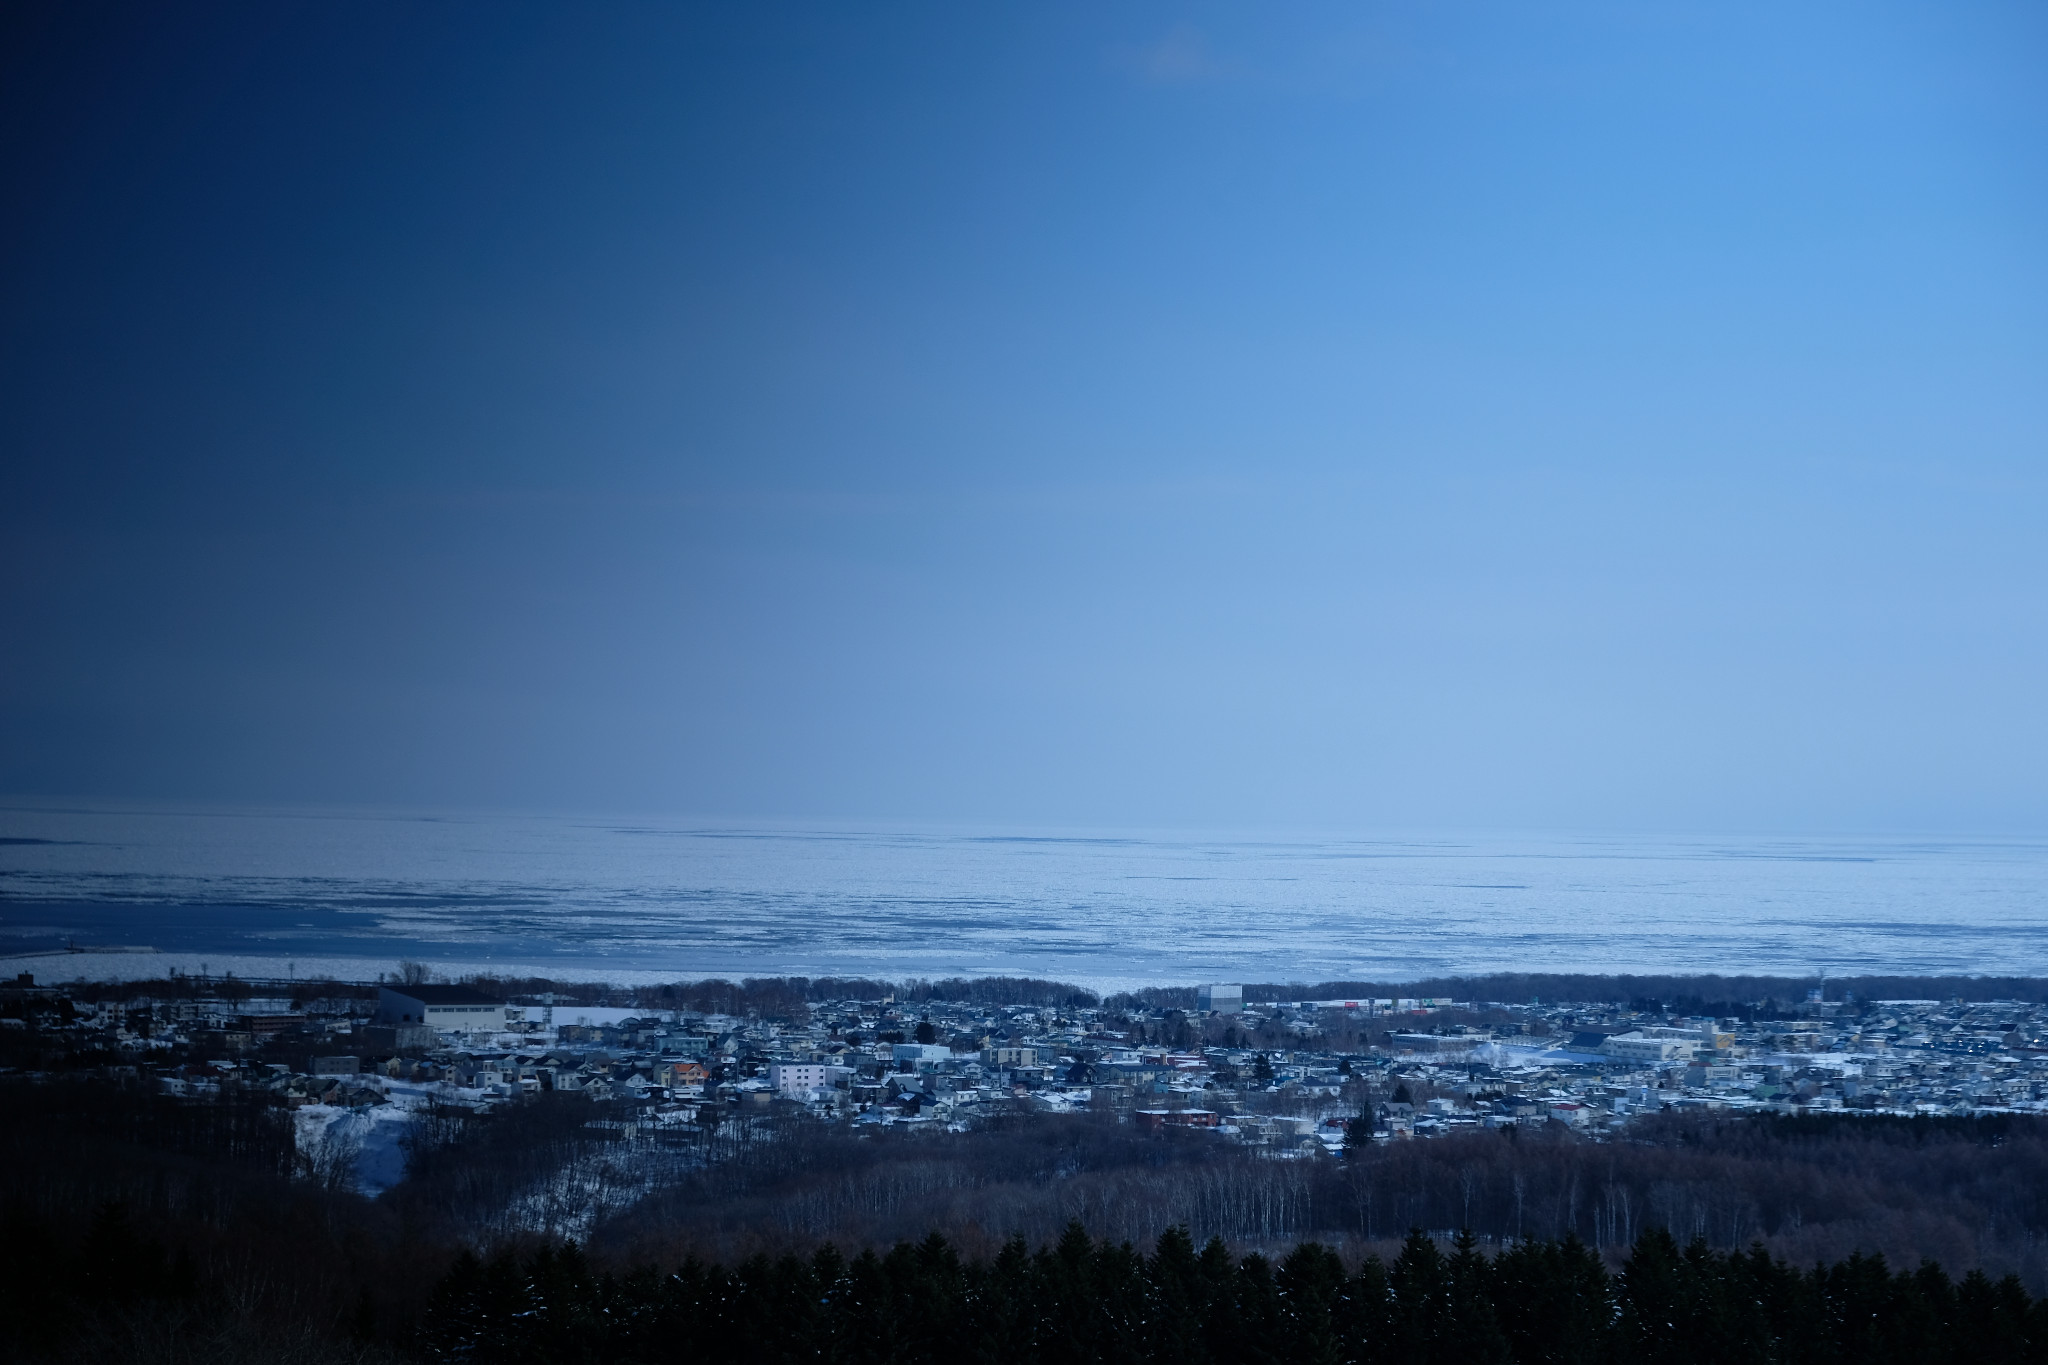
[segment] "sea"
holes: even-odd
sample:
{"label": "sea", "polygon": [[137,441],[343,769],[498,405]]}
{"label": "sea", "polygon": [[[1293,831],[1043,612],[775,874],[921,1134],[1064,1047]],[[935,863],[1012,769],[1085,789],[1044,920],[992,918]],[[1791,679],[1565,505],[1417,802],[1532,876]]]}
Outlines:
{"label": "sea", "polygon": [[622,982],[778,975],[908,978],[1000,974],[1045,976],[1102,990],[1208,981],[1406,980],[1491,972],[2048,975],[2048,841],[1988,838],[1098,831],[345,810],[201,809],[44,802],[0,806],[0,970],[51,980],[156,976],[166,972],[369,979],[410,959],[452,976],[480,972]]}

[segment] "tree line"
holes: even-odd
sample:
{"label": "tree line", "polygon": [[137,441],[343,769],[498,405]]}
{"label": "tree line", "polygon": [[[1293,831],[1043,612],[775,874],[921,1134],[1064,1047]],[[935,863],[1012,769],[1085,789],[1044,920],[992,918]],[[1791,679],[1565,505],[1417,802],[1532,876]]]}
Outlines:
{"label": "tree line", "polygon": [[[1401,982],[1343,981],[1243,984],[1243,999],[1248,1003],[1306,1000],[1442,997],[1507,1004],[1623,1002],[1666,1006],[1687,1014],[1739,1015],[1763,1007],[1762,1018],[1793,1010],[1811,989],[1823,988],[1829,1000],[1919,999],[2048,1003],[2048,978],[2032,977],[1875,975],[1821,979],[1753,975],[1496,973]],[[1159,1007],[1191,1008],[1196,991],[1189,987],[1135,992],[1134,1000]]]}
{"label": "tree line", "polygon": [[[1018,1116],[970,1133],[857,1133],[745,1109],[681,1146],[629,1139],[612,1107],[561,1095],[488,1115],[430,1114],[416,1132],[409,1177],[375,1201],[310,1176],[294,1147],[290,1114],[259,1092],[177,1098],[104,1081],[0,1079],[0,1360],[352,1362],[409,1359],[456,1309],[431,1295],[467,1246],[486,1256],[467,1272],[499,1287],[572,1230],[598,1305],[625,1283],[669,1283],[629,1267],[699,1264],[717,1303],[686,1315],[714,1332],[770,1267],[815,1266],[826,1243],[886,1265],[937,1232],[971,1279],[1023,1246],[1059,1248],[1074,1220],[1092,1230],[1089,1256],[1109,1266],[1128,1243],[1156,1262],[1162,1237],[1183,1226],[1196,1246],[1218,1241],[1253,1296],[1228,1312],[1264,1313],[1259,1265],[1277,1277],[1301,1244],[1316,1243],[1349,1270],[1344,1283],[1427,1263],[1408,1229],[1422,1226],[1451,1262],[1461,1227],[1495,1287],[1566,1246],[1588,1282],[1638,1295],[1664,1228],[1685,1247],[1667,1269],[1690,1314],[1735,1315],[1723,1333],[1788,1332],[1791,1324],[1882,1321],[1884,1341],[1910,1341],[1915,1320],[1956,1341],[1991,1293],[2012,1322],[2011,1274],[2025,1293],[2048,1292],[2048,1140],[2041,1121],[2015,1116],[1944,1120],[1666,1118],[1625,1142],[1591,1143],[1548,1129],[1377,1145],[1344,1159],[1274,1160],[1193,1134],[1143,1135],[1104,1116]],[[1596,1333],[1591,1355],[1531,1356],[1523,1300],[1490,1288],[1493,1317],[1516,1359],[1602,1359],[1614,1339]],[[1892,1267],[1939,1261],[1962,1280],[1872,1272],[1881,1252]],[[1268,1323],[1238,1354],[1260,1365],[1285,1337]],[[1803,1337],[1794,1342],[1758,1359],[1837,1359]],[[1194,1317],[1227,1342],[1221,1299]],[[632,1317],[670,1312],[649,1298],[630,1301]],[[1042,1365],[1070,1358],[1036,1336]],[[887,1310],[886,1331],[907,1330],[904,1310]],[[1760,1321],[1741,1304],[1779,1303]]]}
{"label": "tree line", "polygon": [[1869,1256],[1801,1270],[1761,1249],[1721,1253],[1697,1238],[1683,1249],[1662,1227],[1644,1231],[1617,1272],[1579,1239],[1521,1242],[1489,1257],[1467,1231],[1446,1247],[1416,1229],[1389,1262],[1367,1256],[1352,1270],[1330,1247],[1306,1241],[1279,1258],[1233,1254],[1219,1238],[1199,1248],[1184,1227],[1165,1231],[1150,1254],[1090,1234],[1077,1222],[1035,1253],[1018,1237],[987,1260],[966,1259],[940,1234],[847,1259],[829,1245],[807,1257],[753,1258],[733,1268],[690,1259],[666,1276],[645,1268],[619,1276],[599,1272],[574,1244],[545,1245],[524,1256],[461,1257],[433,1293],[417,1344],[427,1359],[525,1365],[795,1365],[795,1361],[874,1365],[1467,1365],[1576,1362],[1586,1365],[2016,1365],[2048,1359],[2048,1301],[2031,1299],[2016,1278],[1992,1281],[1976,1271],[1957,1282],[1932,1262],[1900,1272]]}
{"label": "tree line", "polygon": [[[1042,978],[1008,976],[895,981],[861,977],[752,977],[734,981],[716,978],[634,986],[484,974],[465,976],[462,982],[498,999],[513,1001],[552,995],[559,1004],[602,1005],[802,1019],[813,1004],[845,1000],[950,1003],[1066,1009],[1102,1008],[1113,1013],[1196,1009],[1199,994],[1195,986],[1154,986],[1102,996],[1081,986]],[[1509,1004],[1544,1002],[1628,1002],[1632,1008],[1760,1019],[1794,1016],[1815,980],[1780,977],[1700,975],[1610,975],[1503,973],[1405,982],[1340,981],[1244,984],[1247,1004],[1302,1000],[1438,997]],[[2048,978],[1865,976],[1826,981],[1829,998],[2008,1000],[2048,1004]],[[76,987],[81,999],[247,998],[252,986],[231,976],[210,978],[186,976]],[[363,996],[369,986],[320,978],[292,983],[294,1002]],[[435,979],[427,964],[405,962],[391,976],[392,981]]]}
{"label": "tree line", "polygon": [[1627,1141],[1592,1142],[1550,1125],[1372,1145],[1341,1160],[1283,1160],[1196,1134],[1146,1135],[1105,1115],[1015,1116],[963,1134],[874,1133],[770,1119],[745,1154],[689,1169],[593,1230],[593,1249],[616,1261],[672,1264],[693,1253],[733,1262],[833,1241],[845,1246],[886,1246],[940,1228],[969,1254],[992,1255],[1010,1232],[1046,1242],[1077,1217],[1098,1234],[1147,1246],[1176,1223],[1243,1248],[1274,1248],[1312,1239],[1354,1254],[1386,1250],[1413,1225],[1442,1233],[1470,1227],[1486,1245],[1575,1236],[1611,1260],[1653,1225],[1726,1251],[1761,1243],[1797,1264],[1840,1260],[1857,1251],[2020,1275],[2033,1292],[2048,1292],[2048,1121],[2017,1115],[1921,1120],[1848,1116],[1734,1118],[1671,1113],[1640,1122]]}

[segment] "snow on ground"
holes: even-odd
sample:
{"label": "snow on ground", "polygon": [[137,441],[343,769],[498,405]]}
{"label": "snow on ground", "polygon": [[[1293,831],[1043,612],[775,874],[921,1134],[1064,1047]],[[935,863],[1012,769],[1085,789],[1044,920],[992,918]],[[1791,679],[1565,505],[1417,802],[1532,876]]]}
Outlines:
{"label": "snow on ground", "polygon": [[[572,1004],[558,1004],[553,1007],[553,1022],[556,1027],[567,1025],[588,1025],[592,1026],[615,1025],[627,1019],[642,1019],[661,1013],[654,1010]],[[539,1017],[540,1009],[527,1004],[526,1011],[529,1018]]]}
{"label": "snow on ground", "polygon": [[[30,971],[42,982],[152,980],[175,973],[216,978],[231,974],[246,980],[329,977],[343,982],[375,981],[391,971],[407,950],[401,946],[388,955],[371,957],[304,952],[285,955],[145,949],[122,950],[0,952],[0,977]],[[435,970],[453,980],[472,974],[542,975],[563,982],[591,982],[623,986],[659,984],[698,979],[710,972],[670,967],[640,968],[602,964],[575,964],[542,959],[510,961],[464,958],[436,953],[432,959]]]}
{"label": "snow on ground", "polygon": [[[581,1240],[599,1219],[622,1210],[704,1160],[696,1147],[635,1140],[630,1134],[625,1141],[600,1144],[577,1155],[514,1196],[493,1222],[502,1231],[534,1231]],[[372,1199],[396,1185],[405,1177],[405,1140],[415,1110],[424,1110],[434,1099],[468,1105],[489,1100],[485,1092],[441,1084],[423,1085],[366,1075],[359,1082],[384,1094],[389,1103],[352,1108],[311,1104],[294,1111],[296,1147],[316,1177],[338,1178]]]}
{"label": "snow on ground", "polygon": [[433,1091],[430,1087],[366,1077],[364,1082],[384,1092],[390,1103],[359,1108],[320,1105],[307,1105],[294,1112],[297,1151],[317,1169],[345,1162],[350,1168],[350,1181],[359,1192],[374,1198],[401,1181],[405,1173],[404,1141],[415,1109],[424,1107]]}

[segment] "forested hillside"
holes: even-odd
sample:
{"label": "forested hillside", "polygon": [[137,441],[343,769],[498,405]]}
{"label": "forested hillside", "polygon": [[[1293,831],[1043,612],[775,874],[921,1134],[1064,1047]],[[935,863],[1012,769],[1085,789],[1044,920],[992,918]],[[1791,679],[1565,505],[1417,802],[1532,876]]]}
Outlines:
{"label": "forested hillside", "polygon": [[823,1130],[802,1120],[758,1125],[749,1141],[674,1161],[663,1178],[568,1247],[540,1221],[537,1188],[594,1173],[631,1184],[619,1131],[545,1101],[444,1125],[417,1149],[414,1174],[378,1200],[364,1199],[294,1154],[287,1112],[252,1094],[186,1101],[102,1082],[0,1083],[0,1339],[12,1359],[62,1361],[507,1361],[771,1358],[1076,1360],[1413,1359],[1817,1361],[2038,1359],[2048,1192],[2048,1135],[2039,1121],[2009,1116],[1961,1120],[1663,1118],[1629,1141],[1597,1143],[1543,1129],[1371,1146],[1343,1160],[1272,1161],[1186,1135],[1147,1136],[1089,1116],[1054,1117],[942,1137]]}
{"label": "forested hillside", "polygon": [[1217,1239],[1199,1251],[1183,1229],[1170,1229],[1147,1256],[1128,1244],[1093,1240],[1079,1223],[1035,1253],[1019,1238],[989,1261],[964,1261],[941,1236],[848,1260],[829,1247],[807,1258],[756,1259],[731,1270],[690,1260],[672,1274],[597,1275],[574,1247],[542,1248],[522,1260],[461,1260],[437,1291],[420,1342],[430,1360],[641,1365],[809,1361],[1176,1365],[1349,1365],[1394,1360],[1422,1365],[1505,1365],[1509,1362],[1614,1362],[1618,1365],[1729,1365],[1851,1361],[1871,1365],[2018,1365],[2048,1356],[2048,1302],[2031,1300],[2013,1278],[1995,1283],[1975,1272],[1958,1284],[1931,1264],[1907,1273],[1866,1257],[1803,1272],[1762,1252],[1718,1254],[1699,1240],[1682,1250],[1661,1228],[1645,1233],[1616,1273],[1579,1240],[1521,1242],[1489,1259],[1466,1233],[1446,1249],[1418,1230],[1388,1264],[1369,1256],[1354,1270],[1326,1246],[1306,1242],[1280,1258],[1236,1257]]}

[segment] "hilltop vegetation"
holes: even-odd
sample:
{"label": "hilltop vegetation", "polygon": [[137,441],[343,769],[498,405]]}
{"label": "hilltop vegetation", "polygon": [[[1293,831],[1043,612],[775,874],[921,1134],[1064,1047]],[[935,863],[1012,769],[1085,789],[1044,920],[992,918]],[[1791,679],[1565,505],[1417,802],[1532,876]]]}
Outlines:
{"label": "hilltop vegetation", "polygon": [[[1626,1144],[1498,1133],[1377,1147],[1346,1161],[1271,1161],[1175,1134],[1150,1138],[1085,1115],[1008,1125],[937,1141],[902,1132],[866,1136],[774,1125],[599,1225],[577,1251],[507,1228],[503,1203],[554,1164],[621,1140],[564,1105],[515,1106],[451,1133],[412,1179],[372,1202],[297,1166],[284,1113],[253,1094],[183,1101],[92,1082],[34,1085],[0,1082],[9,1123],[0,1129],[0,1321],[18,1358],[57,1360],[403,1360],[474,1345],[473,1360],[661,1360],[591,1322],[667,1322],[696,1356],[741,1359],[750,1340],[772,1354],[941,1359],[948,1343],[993,1332],[990,1360],[1150,1359],[1176,1288],[1155,1278],[1188,1228],[1206,1297],[1192,1320],[1274,1341],[1324,1341],[1308,1358],[1337,1361],[1405,1342],[1427,1359],[1478,1359],[1438,1290],[1482,1295],[1511,1357],[1752,1360],[1945,1359],[1940,1355],[1841,1355],[1848,1321],[1879,1323],[1883,1341],[1979,1342],[1973,1362],[2015,1359],[2037,1324],[2048,1219],[2048,1123],[2016,1116],[1950,1120],[1667,1118]],[[1621,1328],[1587,1336],[1549,1321],[1542,1276],[1577,1278],[1589,1299],[1642,1322],[1653,1268],[1664,1293],[1749,1354],[1663,1356]],[[507,1339],[503,1305],[544,1292],[531,1338]],[[832,1310],[803,1324],[773,1306],[824,1285]],[[589,1354],[547,1354],[557,1332],[584,1333]],[[1073,1338],[1051,1328],[1075,1302],[1092,1303]],[[1090,1276],[1123,1276],[1114,1292],[1072,1289]],[[1076,1219],[1096,1238],[1077,1251]]]}
{"label": "hilltop vegetation", "polygon": [[1546,1361],[1727,1365],[1852,1361],[1867,1365],[2022,1365],[2048,1351],[2048,1301],[2032,1301],[2017,1282],[1970,1274],[1959,1285],[1934,1265],[1896,1274],[1880,1259],[1860,1258],[1803,1272],[1762,1252],[1718,1254],[1699,1240],[1682,1250],[1662,1228],[1643,1233],[1617,1272],[1577,1239],[1522,1242],[1490,1258],[1464,1233],[1447,1249],[1417,1230],[1389,1262],[1367,1256],[1353,1271],[1326,1246],[1305,1242],[1275,1261],[1257,1253],[1238,1258],[1218,1239],[1199,1250],[1183,1228],[1168,1229],[1148,1257],[1129,1244],[1094,1240],[1078,1222],[1036,1252],[1016,1238],[989,1260],[963,1260],[941,1235],[848,1260],[828,1246],[808,1258],[753,1259],[732,1270],[691,1260],[665,1276],[647,1267],[622,1277],[598,1274],[574,1247],[541,1247],[523,1260],[461,1258],[437,1290],[421,1340],[429,1359],[644,1364],[810,1360],[1050,1365],[1092,1361],[1136,1365],[1234,1365],[1243,1361],[1338,1365],[1394,1360],[1426,1365],[1489,1365]]}

